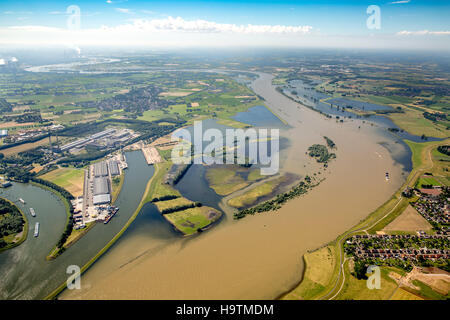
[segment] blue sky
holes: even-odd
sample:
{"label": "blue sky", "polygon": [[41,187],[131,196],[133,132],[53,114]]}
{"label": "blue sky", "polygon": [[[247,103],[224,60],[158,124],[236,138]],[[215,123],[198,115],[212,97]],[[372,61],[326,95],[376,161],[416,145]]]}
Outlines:
{"label": "blue sky", "polygon": [[[185,21],[205,20],[214,23],[240,26],[249,24],[256,25],[309,26],[308,34],[314,34],[323,37],[381,36],[392,35],[403,31],[410,32],[432,32],[421,36],[421,41],[426,37],[436,36],[433,32],[446,32],[450,30],[450,1],[399,0],[381,1],[327,1],[323,0],[309,1],[268,1],[264,0],[232,1],[182,1],[178,0],[154,1],[131,0],[67,1],[0,1],[0,27],[25,26],[40,26],[66,29],[67,14],[65,12],[68,5],[77,5],[81,11],[81,29],[97,29],[103,26],[114,27],[133,23],[137,20],[163,19],[180,17]],[[378,5],[381,10],[381,28],[377,30],[369,30],[366,26],[367,15],[366,8],[370,5]],[[444,34],[448,42],[448,34]]]}

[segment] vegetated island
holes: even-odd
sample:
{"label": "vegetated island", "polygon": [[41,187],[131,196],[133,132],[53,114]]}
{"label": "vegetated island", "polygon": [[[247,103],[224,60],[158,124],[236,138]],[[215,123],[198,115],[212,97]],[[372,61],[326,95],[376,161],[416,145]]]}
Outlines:
{"label": "vegetated island", "polygon": [[15,205],[11,202],[3,198],[0,198],[0,252],[11,248],[17,246],[23,242],[27,238],[28,228],[28,223],[26,218],[22,211]]}
{"label": "vegetated island", "polygon": [[176,169],[174,175],[169,173],[173,165],[170,161],[155,164],[155,171],[149,191],[145,197],[145,202],[152,202],[167,221],[179,232],[186,236],[201,232],[209,227],[223,215],[217,210],[207,206],[203,206],[200,202],[194,202],[182,196],[179,191],[173,187],[180,179],[187,172],[188,166]]}
{"label": "vegetated island", "polygon": [[[279,194],[274,198],[263,202],[253,207],[244,209],[234,213],[234,219],[238,220],[243,218],[247,215],[252,215],[259,213],[278,210],[285,203],[291,199],[307,193],[310,190],[320,184],[323,180],[316,181],[316,179],[306,175],[305,178],[297,185],[287,192]],[[335,153],[330,153],[325,145],[315,144],[308,148],[309,154],[311,157],[315,158],[318,163],[323,163],[325,168],[328,166],[328,162],[336,157]],[[335,148],[335,143],[330,139],[325,137],[328,145]]]}

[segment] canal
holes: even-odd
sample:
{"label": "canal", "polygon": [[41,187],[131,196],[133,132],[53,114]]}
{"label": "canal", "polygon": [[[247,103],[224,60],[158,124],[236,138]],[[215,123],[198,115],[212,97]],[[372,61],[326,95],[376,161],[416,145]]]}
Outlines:
{"label": "canal", "polygon": [[[140,150],[126,153],[128,168],[125,172],[124,183],[120,194],[115,204],[120,208],[118,214],[106,225],[99,223],[92,228],[89,232],[55,260],[48,262],[45,258],[56,243],[64,230],[66,215],[63,202],[51,192],[30,184],[13,183],[13,186],[7,189],[0,189],[0,196],[12,200],[28,217],[30,231],[26,240],[19,246],[6,251],[0,254],[0,299],[43,299],[67,279],[66,268],[71,265],[83,266],[96,254],[119,232],[135,211],[143,195],[146,186],[154,171],[153,166],[148,166]],[[153,214],[150,219],[146,214],[141,218],[151,224],[156,223],[166,229],[161,235],[161,228],[154,228],[157,236],[166,236],[171,234],[170,226],[157,216]],[[33,237],[33,233],[35,222],[40,222],[40,233],[38,238]],[[36,210],[36,217],[33,218],[29,212],[30,206]],[[143,206],[142,211],[147,213],[152,211],[150,206]],[[25,205],[19,202],[18,198],[22,198],[26,201]]]}

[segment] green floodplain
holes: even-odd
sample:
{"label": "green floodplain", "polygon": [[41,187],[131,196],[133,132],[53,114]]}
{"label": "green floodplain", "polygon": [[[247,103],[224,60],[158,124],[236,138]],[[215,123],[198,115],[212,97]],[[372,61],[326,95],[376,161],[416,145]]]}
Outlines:
{"label": "green floodplain", "polygon": [[[113,67],[118,69],[125,68],[130,72],[122,75],[114,74],[72,74],[42,73],[0,74],[0,94],[7,97],[6,104],[1,104],[2,109],[1,128],[6,127],[13,136],[22,130],[38,130],[50,124],[60,124],[71,130],[60,137],[60,143],[73,141],[80,136],[75,127],[85,125],[92,133],[108,127],[129,128],[142,132],[149,141],[161,135],[170,133],[176,128],[192,124],[194,120],[215,119],[220,124],[236,128],[244,128],[250,125],[231,119],[238,113],[258,105],[264,105],[264,101],[244,84],[255,75],[242,73],[243,82],[237,80],[237,74],[206,73],[189,71],[133,73],[133,68],[140,65],[137,59],[127,64],[118,61]],[[423,76],[431,77],[437,72],[430,66],[425,73],[413,73],[415,78],[403,82],[399,75],[405,67],[399,66],[395,77],[377,68],[377,76],[387,80],[376,80],[363,71],[354,69],[346,79],[335,80],[338,74],[319,78],[315,73],[307,75],[306,81],[322,81],[314,87],[337,98],[341,97],[391,106],[400,111],[385,114],[399,127],[413,134],[439,138],[448,137],[449,123],[445,117],[433,117],[434,113],[439,114],[448,112],[449,96],[434,93],[439,84],[429,81],[428,86],[414,96],[405,96],[400,85],[417,86]],[[168,222],[183,235],[191,235],[207,228],[220,219],[222,214],[219,210],[185,198],[175,187],[165,182],[166,176],[172,165],[168,158],[166,149],[160,151],[166,161],[154,165],[155,171],[143,195],[138,210],[148,203],[153,203]],[[222,197],[241,192],[227,201],[229,207],[253,213],[250,208],[271,200],[278,194],[287,193],[294,180],[285,174],[268,180],[260,175],[259,168],[232,166],[212,166],[207,168],[205,177],[210,187]],[[49,145],[44,139],[0,150],[7,161],[1,161],[2,174],[14,174],[9,178],[36,177],[46,179],[71,192],[75,192],[80,173],[92,160],[87,155],[97,152],[101,160],[101,150],[85,150],[76,157],[69,157],[69,162],[46,165],[49,159],[44,158],[42,148]],[[259,70],[276,74],[275,83],[284,84],[290,80],[303,77],[295,67],[288,67],[283,71],[277,71],[268,63]],[[308,151],[319,162],[325,164],[335,156],[327,138],[327,146],[314,144]],[[416,182],[416,186],[448,184],[448,173],[440,177],[421,175]],[[150,104],[142,106],[128,103],[142,93],[150,94]],[[421,149],[423,144],[411,144],[414,167],[421,161],[415,149]],[[388,96],[380,96],[379,90],[382,86],[391,88]],[[89,71],[98,71],[112,66],[89,66]],[[320,290],[315,287],[313,291],[308,291],[308,298],[316,297],[313,293]],[[305,189],[298,189],[291,196],[303,193]],[[9,142],[3,137],[1,144],[4,148]],[[325,288],[328,280],[320,279],[317,283],[323,283]],[[204,67],[201,63],[190,67]],[[11,171],[12,164],[19,168]],[[149,124],[152,129],[142,129]],[[358,112],[368,114],[378,112]],[[112,101],[113,107],[107,106]],[[42,141],[42,145],[35,144]]]}

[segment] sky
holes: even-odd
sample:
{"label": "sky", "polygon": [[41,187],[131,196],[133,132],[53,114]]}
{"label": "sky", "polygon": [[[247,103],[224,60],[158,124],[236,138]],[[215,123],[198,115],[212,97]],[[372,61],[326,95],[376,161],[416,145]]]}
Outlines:
{"label": "sky", "polygon": [[0,45],[29,45],[33,46],[58,45],[73,47],[93,46],[182,47],[243,47],[250,46],[273,47],[332,47],[353,48],[450,50],[450,1],[396,0],[374,1],[329,1],[324,0],[306,1],[281,0],[275,1],[258,0],[236,1],[184,1],[176,0],[154,1],[131,0],[11,1],[0,0]]}

